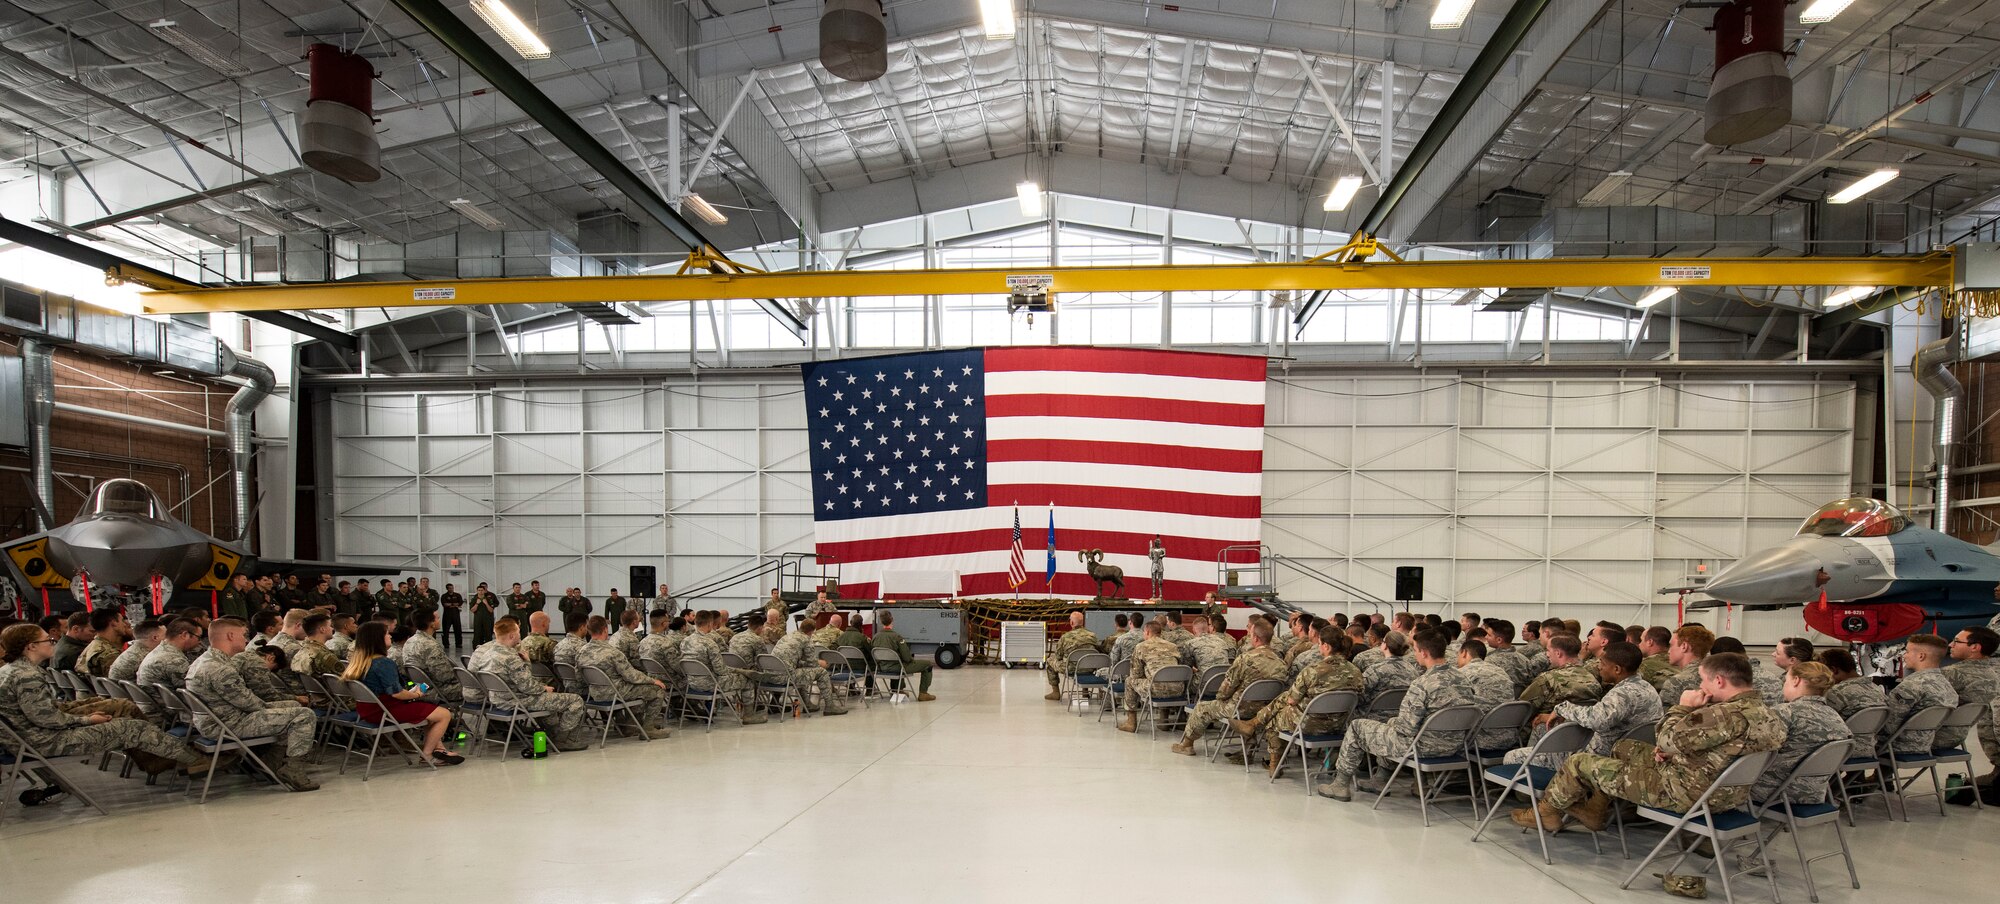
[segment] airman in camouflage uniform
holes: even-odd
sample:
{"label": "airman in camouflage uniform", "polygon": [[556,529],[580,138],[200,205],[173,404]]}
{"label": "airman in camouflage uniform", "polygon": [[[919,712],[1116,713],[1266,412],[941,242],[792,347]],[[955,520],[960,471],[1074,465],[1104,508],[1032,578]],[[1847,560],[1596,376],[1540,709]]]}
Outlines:
{"label": "airman in camouflage uniform", "polygon": [[115,628],[100,633],[86,646],[76,662],[76,670],[97,677],[108,677],[112,663],[116,660],[122,651],[123,637],[117,633]]}
{"label": "airman in camouflage uniform", "polygon": [[1358,651],[1351,661],[1354,666],[1365,674],[1370,669],[1387,659],[1387,654],[1377,645]]}
{"label": "airman in camouflage uniform", "polygon": [[1395,649],[1405,651],[1399,654],[1384,651],[1384,658],[1363,671],[1365,685],[1363,705],[1390,691],[1408,688],[1421,671],[1407,652],[1407,641],[1398,633],[1392,633],[1384,643],[1385,647],[1393,645]]}
{"label": "airman in camouflage uniform", "polygon": [[1664,683],[1680,672],[1671,664],[1668,653],[1660,652],[1646,657],[1641,664],[1639,676],[1658,691],[1663,688]]}
{"label": "airman in camouflage uniform", "polygon": [[150,651],[140,665],[137,681],[143,685],[162,685],[176,689],[182,688],[191,662],[186,653],[171,640],[164,640]]}
{"label": "airman in camouflage uniform", "polygon": [[[770,654],[792,669],[790,680],[807,699],[807,705],[828,715],[845,714],[848,710],[834,696],[829,674],[816,657],[824,648],[813,641],[814,635],[805,629],[811,624],[809,620],[797,630],[780,639]],[[817,688],[817,696],[803,693],[809,688]]]}
{"label": "airman in camouflage uniform", "polygon": [[262,654],[254,648],[249,648],[228,659],[238,672],[240,680],[247,690],[263,701],[274,702],[290,701],[297,704],[298,692],[287,686],[291,676],[281,676],[271,670]]}
{"label": "airman in camouflage uniform", "polygon": [[[1662,717],[1663,709],[1654,688],[1641,677],[1625,671],[1618,663],[1600,658],[1598,678],[1610,686],[1601,699],[1591,703],[1559,702],[1547,718],[1539,718],[1527,746],[1509,752],[1505,759],[1507,764],[1519,764],[1528,760],[1531,749],[1555,722],[1574,722],[1592,731],[1586,753],[1607,757],[1620,737],[1638,726],[1656,724]],[[1549,754],[1533,764],[1553,769],[1559,767],[1562,757]],[[1612,659],[1635,654],[1635,650],[1627,653],[1610,653]]]}
{"label": "airman in camouflage uniform", "polygon": [[420,614],[419,618],[432,618],[428,627],[411,636],[405,644],[402,662],[405,667],[415,667],[421,669],[429,679],[431,690],[421,699],[455,709],[463,702],[463,690],[459,684],[453,661],[446,653],[436,638],[435,614]]}
{"label": "airman in camouflage uniform", "polygon": [[1284,693],[1250,720],[1230,723],[1238,732],[1248,737],[1262,730],[1269,771],[1274,774],[1283,764],[1277,760],[1278,753],[1283,750],[1282,733],[1302,730],[1306,735],[1324,735],[1344,731],[1349,721],[1349,715],[1315,715],[1308,719],[1304,715],[1304,709],[1316,696],[1335,691],[1353,691],[1359,694],[1363,687],[1363,676],[1344,655],[1323,655],[1300,670]]}
{"label": "airman in camouflage uniform", "polygon": [[[1489,713],[1499,706],[1517,699],[1511,678],[1506,671],[1480,657],[1478,649],[1470,646],[1478,641],[1465,641],[1459,645],[1457,670],[1470,702],[1484,713]],[[1511,750],[1522,741],[1522,728],[1492,728],[1478,735],[1475,741],[1478,749],[1488,751]]]}
{"label": "airman in camouflage uniform", "polygon": [[637,668],[638,650],[640,638],[635,629],[638,623],[638,613],[635,612],[631,624],[622,624],[618,621],[606,616],[608,622],[617,628],[610,636],[608,642],[624,656],[633,668]]}
{"label": "airman in camouflage uniform", "polygon": [[1887,754],[1892,745],[1896,753],[1928,754],[1933,749],[1936,732],[1914,731],[1898,738],[1898,732],[1911,715],[1932,707],[1954,708],[1959,704],[1959,697],[1940,667],[1943,657],[1942,649],[1936,645],[1943,641],[1933,635],[1917,635],[1907,639],[1904,657],[1906,674],[1888,695],[1890,714],[1878,742],[1878,751]]}
{"label": "airman in camouflage uniform", "polygon": [[688,636],[680,632],[665,629],[667,620],[663,620],[639,642],[638,653],[641,658],[649,658],[661,664],[669,674],[673,676],[677,685],[683,680],[680,664],[683,643]]}
{"label": "airman in camouflage uniform", "polygon": [[260,754],[272,768],[274,777],[295,791],[309,791],[319,787],[307,776],[303,757],[311,750],[317,721],[313,713],[293,700],[275,702],[258,697],[244,681],[241,666],[226,650],[241,646],[240,629],[228,626],[217,631],[213,626],[212,648],[195,661],[187,676],[187,688],[207,706],[213,715],[196,718],[196,728],[205,733],[218,732],[218,721],[241,737],[273,736],[283,740]]}
{"label": "airman in camouflage uniform", "polygon": [[813,644],[820,649],[833,650],[839,646],[838,640],[845,629],[845,619],[836,613],[824,626],[813,632],[812,637]]}
{"label": "airman in camouflage uniform", "polygon": [[1238,652],[1236,647],[1228,636],[1210,631],[1197,635],[1184,649],[1192,658],[1191,666],[1197,679],[1211,668],[1219,667],[1226,668],[1232,664]]}
{"label": "airman in camouflage uniform", "polygon": [[[1994,646],[2000,639],[1988,634],[1985,628],[1961,630],[1956,636],[1956,644],[1952,649],[1957,661],[1941,670],[1956,692],[1961,703],[1976,701],[1987,703],[1990,709],[1976,724],[1976,736],[1990,764],[2000,764],[2000,741],[1996,741],[1994,716],[1991,708],[2000,696],[2000,659],[1993,658]],[[1935,747],[1964,747],[1965,738],[1957,729],[1950,732],[1940,731],[1934,742]],[[1993,774],[1989,772],[1984,781],[1990,782]]]}
{"label": "airman in camouflage uniform", "polygon": [[1870,678],[1857,676],[1836,682],[1825,695],[1827,704],[1835,709],[1844,719],[1863,709],[1876,706],[1886,707],[1888,703],[1886,692]]}
{"label": "airman in camouflage uniform", "polygon": [[770,652],[772,644],[764,634],[766,626],[764,622],[757,619],[764,613],[760,611],[751,613],[749,622],[743,632],[734,635],[728,642],[727,651],[742,658],[746,664],[755,665],[758,656]]}
{"label": "airman in camouflage uniform", "polygon": [[147,643],[144,637],[136,637],[115,659],[109,668],[108,677],[115,681],[137,681],[140,666],[157,643]]}
{"label": "airman in camouflage uniform", "polygon": [[[556,747],[568,751],[584,750],[589,746],[588,737],[579,730],[586,711],[579,695],[554,691],[536,678],[518,648],[520,641],[517,624],[505,618],[497,622],[495,639],[477,648],[470,658],[468,669],[473,672],[491,672],[498,675],[514,694],[521,706],[530,710],[548,712],[553,721]],[[478,688],[464,688],[464,698],[471,703],[486,703],[486,693]]]}
{"label": "airman in camouflage uniform", "polygon": [[[1269,648],[1269,626],[1260,625],[1252,629],[1254,637],[1259,637],[1250,650],[1237,658],[1224,677],[1215,699],[1199,703],[1188,719],[1182,739],[1172,748],[1175,752],[1190,756],[1195,755],[1194,745],[1210,727],[1222,724],[1239,712],[1239,698],[1247,687],[1258,680],[1273,679],[1289,684],[1289,672],[1282,659]],[[1241,714],[1256,715],[1254,711]]]}
{"label": "airman in camouflage uniform", "polygon": [[622,699],[636,704],[638,717],[648,732],[667,732],[664,717],[666,693],[663,682],[649,677],[632,667],[624,655],[608,642],[608,632],[599,629],[578,651],[578,668],[593,667],[599,669],[610,679]]}
{"label": "airman in camouflage uniform", "polygon": [[87,755],[116,750],[128,752],[145,771],[156,774],[175,767],[205,766],[209,758],[147,722],[136,718],[119,718],[108,713],[81,713],[74,704],[64,705],[54,700],[46,670],[25,651],[0,669],[0,715],[31,745],[50,758]]}
{"label": "airman in camouflage uniform", "polygon": [[1784,676],[1782,671],[1766,657],[1752,657],[1754,685],[1759,692],[1768,707],[1784,702]]}
{"label": "airman in camouflage uniform", "polygon": [[1552,668],[1535,678],[1521,694],[1520,698],[1534,705],[1537,715],[1551,714],[1558,703],[1566,701],[1588,705],[1603,697],[1604,688],[1597,675],[1575,659],[1576,654],[1568,648],[1576,645],[1575,640],[1565,635],[1560,635],[1552,642],[1558,646],[1549,654]]}
{"label": "airman in camouflage uniform", "polygon": [[521,636],[517,646],[523,658],[532,665],[538,663],[545,666],[553,673],[555,640],[548,635],[549,623],[546,613],[535,611],[529,615],[527,622],[529,630]]}
{"label": "airman in camouflage uniform", "polygon": [[[1452,667],[1442,656],[1446,641],[1441,634],[1420,633],[1413,656],[1424,670],[1410,685],[1397,715],[1390,722],[1362,719],[1349,724],[1331,782],[1318,788],[1319,795],[1342,801],[1351,800],[1355,778],[1368,756],[1397,757],[1409,752],[1422,725],[1436,713],[1449,707],[1472,704],[1474,698],[1461,671]],[[1434,732],[1425,736],[1425,743],[1416,750],[1420,756],[1444,755],[1463,749],[1464,736]]]}
{"label": "airman in camouflage uniform", "polygon": [[1512,646],[1496,649],[1490,647],[1485,661],[1502,669],[1507,674],[1516,696],[1523,691],[1532,681],[1528,659]]}
{"label": "airman in camouflage uniform", "polygon": [[1126,679],[1123,700],[1125,710],[1117,726],[1120,731],[1136,732],[1138,712],[1144,700],[1152,696],[1172,697],[1186,692],[1186,684],[1177,682],[1156,685],[1152,677],[1164,668],[1181,665],[1179,648],[1164,638],[1160,621],[1156,619],[1145,625],[1141,631],[1129,632],[1142,638],[1131,654],[1131,670]]}
{"label": "airman in camouflage uniform", "polygon": [[[577,630],[566,633],[556,641],[551,654],[552,665],[565,665],[573,668],[578,667],[578,659],[583,646],[589,642],[580,623]],[[558,678],[556,683],[561,690],[574,693],[582,693],[582,687],[566,687],[560,679],[561,670],[557,670]]]}
{"label": "airman in camouflage uniform", "polygon": [[[1142,625],[1119,633],[1112,638],[1108,650],[1113,666],[1130,658],[1136,648],[1145,638]],[[1109,670],[1105,669],[1099,673],[1108,675]]]}
{"label": "airman in camouflage uniform", "polygon": [[697,627],[696,633],[686,637],[681,646],[681,658],[697,660],[705,665],[714,676],[713,680],[689,676],[687,680],[689,689],[695,691],[713,691],[721,695],[728,704],[736,707],[746,725],[766,722],[768,717],[757,707],[746,704],[750,688],[750,677],[755,671],[729,667],[722,662],[720,655],[722,651],[716,641],[715,621]]}
{"label": "airman in camouflage uniform", "polygon": [[[1790,771],[1807,756],[1820,747],[1833,741],[1853,739],[1853,734],[1840,714],[1827,704],[1823,694],[1832,682],[1832,673],[1823,665],[1813,661],[1793,665],[1785,685],[1786,701],[1770,709],[1786,726],[1785,738],[1774,760],[1752,788],[1751,799],[1762,802],[1773,800]],[[1795,803],[1825,803],[1829,788],[1827,781],[1797,783],[1783,789],[1787,799]]]}
{"label": "airman in camouflage uniform", "polygon": [[1061,700],[1059,689],[1062,677],[1067,673],[1071,656],[1077,652],[1101,652],[1101,644],[1096,635],[1084,626],[1084,611],[1079,609],[1070,613],[1069,628],[1058,640],[1044,662],[1044,669],[1049,687],[1045,700]]}
{"label": "airman in camouflage uniform", "polygon": [[[1542,797],[1544,826],[1560,826],[1566,812],[1591,831],[1602,831],[1608,824],[1612,798],[1675,811],[1687,811],[1725,769],[1740,755],[1778,749],[1784,741],[1785,723],[1767,707],[1750,681],[1710,680],[1720,659],[1734,660],[1724,666],[1748,672],[1748,662],[1739,654],[1726,653],[1709,656],[1703,685],[1720,684],[1724,699],[1671,707],[1659,727],[1657,746],[1628,739],[1617,743],[1609,757],[1578,753],[1566,759]],[[1710,802],[1718,811],[1741,806],[1748,797],[1748,787],[1719,789]],[[1524,808],[1512,812],[1513,821],[1524,828],[1535,828],[1535,812]]]}
{"label": "airman in camouflage uniform", "polygon": [[1167,615],[1167,624],[1162,633],[1162,638],[1173,644],[1185,653],[1188,645],[1196,636],[1191,631],[1174,619],[1181,614],[1176,612]]}
{"label": "airman in camouflage uniform", "polygon": [[340,674],[344,667],[344,660],[332,652],[323,644],[316,640],[309,638],[301,644],[299,653],[293,656],[290,661],[293,671],[302,675],[311,675],[315,677],[326,674]]}
{"label": "airman in camouflage uniform", "polygon": [[825,592],[821,591],[816,595],[816,599],[806,607],[803,614],[815,618],[822,615],[830,614],[836,611],[835,604],[830,600]]}

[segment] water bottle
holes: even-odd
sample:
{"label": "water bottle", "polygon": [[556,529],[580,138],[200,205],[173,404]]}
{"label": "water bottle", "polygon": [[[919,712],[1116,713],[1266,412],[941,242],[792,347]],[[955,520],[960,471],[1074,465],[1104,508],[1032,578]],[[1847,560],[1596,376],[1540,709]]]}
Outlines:
{"label": "water bottle", "polygon": [[548,751],[548,740],[545,731],[536,730],[532,738],[531,743],[523,748],[521,754],[522,758],[533,759],[546,758]]}

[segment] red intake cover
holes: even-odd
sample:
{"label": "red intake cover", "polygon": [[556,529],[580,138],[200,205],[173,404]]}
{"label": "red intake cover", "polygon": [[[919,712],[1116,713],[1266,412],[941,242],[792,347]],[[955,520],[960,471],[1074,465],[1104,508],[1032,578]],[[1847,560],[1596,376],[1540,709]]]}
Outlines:
{"label": "red intake cover", "polygon": [[1738,58],[1755,53],[1782,52],[1783,44],[1786,0],[1736,0],[1731,4],[1717,9],[1711,30],[1716,33],[1716,53],[1715,66],[1717,70]]}
{"label": "red intake cover", "polygon": [[347,52],[336,46],[322,43],[315,43],[308,48],[310,83],[309,102],[330,101],[353,107],[364,114],[372,114],[372,84],[375,74],[371,64],[363,57]]}
{"label": "red intake cover", "polygon": [[1915,633],[1926,620],[1925,610],[1920,606],[1909,604],[1889,604],[1858,606],[1830,604],[1822,599],[1805,607],[1805,621],[1815,630],[1847,643],[1882,643],[1901,639]]}

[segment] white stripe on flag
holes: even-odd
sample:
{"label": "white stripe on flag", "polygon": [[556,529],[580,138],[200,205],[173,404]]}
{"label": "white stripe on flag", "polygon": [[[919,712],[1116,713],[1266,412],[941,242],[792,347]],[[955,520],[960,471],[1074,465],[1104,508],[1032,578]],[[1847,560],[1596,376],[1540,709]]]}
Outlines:
{"label": "white stripe on flag", "polygon": [[[1136,513],[1126,509],[1062,508],[1062,531],[1105,531],[1214,539],[1221,542],[1254,544],[1260,535],[1261,519],[1219,517],[1165,513]],[[977,509],[816,522],[816,540],[821,543],[837,543],[943,533],[1009,528],[1011,523],[1007,506],[993,506]],[[1046,522],[1028,533],[1023,541],[1038,549],[1046,546]]]}
{"label": "white stripe on flag", "polygon": [[1104,418],[1026,416],[1022,417],[992,417],[987,420],[988,440],[1036,439],[1057,440],[1077,440],[1202,447],[1246,451],[1262,451],[1264,427],[1242,427]]}
{"label": "white stripe on flag", "polygon": [[1253,405],[1264,405],[1266,394],[1264,380],[1227,380],[1129,373],[1048,371],[989,371],[986,376],[985,390],[990,395],[1039,394],[1073,395],[1084,394],[1109,399],[1119,397]]}
{"label": "white stripe on flag", "polygon": [[1079,462],[998,461],[988,464],[988,485],[1029,484],[1045,483],[1054,475],[1060,475],[1062,485],[1148,490],[1160,490],[1258,498],[1261,492],[1262,474],[1222,472],[1145,466]]}

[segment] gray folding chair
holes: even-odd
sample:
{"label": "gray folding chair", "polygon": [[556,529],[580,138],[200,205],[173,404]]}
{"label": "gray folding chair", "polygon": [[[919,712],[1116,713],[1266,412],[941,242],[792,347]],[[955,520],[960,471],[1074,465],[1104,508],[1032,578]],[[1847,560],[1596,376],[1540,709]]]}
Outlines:
{"label": "gray folding chair", "polygon": [[1104,704],[1099,709],[1097,720],[1101,723],[1106,712],[1111,713],[1116,721],[1117,711],[1122,704],[1122,696],[1125,691],[1133,663],[1129,658],[1111,666],[1106,688]]}
{"label": "gray folding chair", "polygon": [[651,737],[646,731],[638,712],[638,704],[625,698],[616,683],[600,667],[586,666],[579,670],[579,678],[582,683],[584,704],[587,709],[603,718],[604,725],[600,739],[600,745],[607,743],[609,734],[617,717],[621,714],[627,717],[638,731],[642,739],[649,742]]}
{"label": "gray folding chair", "polygon": [[[1891,713],[1887,706],[1871,706],[1856,711],[1845,719],[1857,742],[1834,778],[1834,789],[1850,827],[1856,826],[1854,802],[1857,798],[1864,799],[1871,795],[1881,795],[1889,816],[1893,819],[1893,809],[1889,803],[1890,793],[1885,771],[1880,768],[1875,752],[1880,733]],[[1852,775],[1873,775],[1877,790],[1851,793],[1846,779]]]}
{"label": "gray folding chair", "polygon": [[828,675],[831,688],[843,696],[857,693],[863,679],[860,675],[850,669],[848,661],[844,655],[836,651],[822,650],[817,655],[818,660]]}
{"label": "gray folding chair", "polygon": [[[687,687],[683,694],[684,704],[676,725],[684,725],[687,712],[699,703],[701,710],[705,733],[711,730],[720,711],[734,711],[727,696],[717,689],[717,678],[704,662],[698,659],[688,658],[681,661],[681,669],[687,680]],[[706,683],[710,689],[704,690],[696,687],[697,683]]]}
{"label": "gray folding chair", "polygon": [[[1101,677],[1096,674],[1097,670],[1111,668],[1111,657],[1107,654],[1079,650],[1079,655],[1073,656],[1071,661],[1072,673],[1072,689],[1077,699],[1087,704],[1092,691],[1102,692],[1110,686],[1109,676]],[[1077,707],[1077,714],[1080,718],[1086,707]]]}
{"label": "gray folding chair", "polygon": [[576,666],[570,663],[556,662],[553,667],[557,680],[557,686],[567,692],[579,692],[582,684],[582,679]]}
{"label": "gray folding chair", "polygon": [[0,718],[0,776],[5,776],[0,781],[0,819],[4,819],[6,802],[15,799],[14,786],[24,774],[32,772],[71,794],[103,815],[110,815],[105,807],[62,773],[53,762],[35,748],[4,718]]}
{"label": "gray folding chair", "polygon": [[[1169,708],[1178,710],[1192,704],[1191,687],[1193,673],[1191,667],[1183,665],[1174,665],[1161,668],[1151,676],[1147,695],[1140,700],[1142,708],[1138,718],[1150,722],[1150,739],[1157,739],[1160,713]],[[1183,689],[1176,693],[1164,694],[1159,691],[1159,686],[1178,684]]]}
{"label": "gray folding chair", "polygon": [[1407,694],[1407,687],[1386,689],[1364,703],[1365,714],[1369,717],[1384,720],[1392,719],[1399,711],[1402,703]]}
{"label": "gray folding chair", "polygon": [[1635,740],[1650,745],[1656,745],[1658,722],[1654,721],[1634,725],[1618,737],[1616,740]]}
{"label": "gray folding chair", "polygon": [[[1249,684],[1238,696],[1232,719],[1248,719],[1284,692],[1287,683],[1278,679],[1260,679]],[[1261,741],[1261,735],[1245,738],[1225,724],[1211,748],[1210,758],[1213,763],[1232,741],[1236,743],[1243,757],[1245,772],[1249,772],[1254,751]]]}
{"label": "gray folding chair", "polygon": [[873,659],[875,680],[879,682],[881,690],[892,695],[907,692],[909,688],[909,680],[898,652],[884,647],[874,647],[869,651]]}
{"label": "gray folding chair", "polygon": [[556,671],[548,664],[540,662],[529,662],[530,672],[537,680],[546,686],[555,686],[560,690],[564,688]]}
{"label": "gray folding chair", "polygon": [[[1462,705],[1437,710],[1421,725],[1408,750],[1394,757],[1394,767],[1388,780],[1384,782],[1371,809],[1378,809],[1382,800],[1405,768],[1412,770],[1416,781],[1417,795],[1425,827],[1429,826],[1428,807],[1434,789],[1426,788],[1426,775],[1448,772],[1465,772],[1468,783],[1467,795],[1472,804],[1475,816],[1479,815],[1478,778],[1464,751],[1465,737],[1484,716],[1476,706]],[[1457,752],[1441,755],[1422,755],[1418,753],[1432,737],[1456,741]]]}
{"label": "gray folding chair", "polygon": [[[1626,878],[1619,888],[1627,889],[1670,843],[1678,842],[1683,834],[1710,839],[1714,855],[1711,862],[1719,875],[1727,902],[1733,902],[1733,892],[1729,880],[1731,872],[1727,852],[1736,843],[1747,839],[1752,842],[1772,889],[1774,901],[1778,899],[1775,871],[1771,868],[1758,819],[1745,807],[1723,811],[1715,810],[1710,803],[1720,789],[1753,786],[1775,757],[1771,750],[1740,756],[1726,768],[1685,813],[1640,805],[1637,812],[1642,819],[1668,826],[1668,832]],[[1673,874],[1693,851],[1693,846],[1682,845],[1676,859],[1664,872]]]}
{"label": "gray folding chair", "polygon": [[750,668],[750,664],[740,655],[725,651],[718,654],[720,663],[728,668],[745,669]]}
{"label": "gray folding chair", "polygon": [[[501,742],[503,760],[510,751],[512,739],[518,735],[528,744],[531,736],[521,730],[520,725],[540,726],[540,720],[551,715],[550,711],[530,709],[512,689],[500,674],[482,671],[472,674],[487,700],[481,711],[482,719],[489,723],[496,722],[506,724],[506,733]],[[483,730],[481,740],[486,743],[491,743],[490,733]],[[553,751],[560,752],[552,739],[548,744]],[[475,756],[480,745],[474,745]]]}
{"label": "gray folding chair", "polygon": [[[398,735],[404,743],[403,754],[406,764],[412,764],[409,752],[421,750],[421,745],[410,733],[411,728],[421,728],[421,723],[404,723],[393,717],[376,693],[359,680],[344,680],[342,690],[357,704],[357,709],[341,713],[337,718],[346,724],[350,736],[344,750],[338,774],[344,774],[356,739],[364,735],[371,739],[364,767],[363,782],[368,781],[383,737],[392,734]],[[360,716],[358,705],[374,705],[381,712],[380,721],[372,722]],[[435,772],[437,763],[428,757],[423,761]]]}
{"label": "gray folding chair", "polygon": [[780,722],[789,712],[804,712],[804,697],[792,680],[792,669],[773,654],[765,653],[757,656],[754,690],[760,705],[768,711],[774,703]]}
{"label": "gray folding chair", "polygon": [[[1535,714],[1534,705],[1526,701],[1514,700],[1500,704],[1486,713],[1471,733],[1467,735],[1467,755],[1476,771],[1483,770],[1489,766],[1503,764],[1506,754],[1520,745],[1526,735],[1529,724]],[[1487,748],[1479,747],[1489,735],[1497,736],[1502,732],[1510,732],[1510,742],[1504,746]]]}
{"label": "gray folding chair", "polygon": [[[1286,745],[1276,758],[1281,766],[1270,775],[1270,782],[1275,782],[1282,772],[1284,763],[1295,748],[1299,753],[1306,780],[1306,794],[1313,795],[1318,772],[1311,765],[1311,755],[1316,752],[1327,751],[1321,755],[1322,766],[1326,766],[1326,760],[1344,741],[1344,730],[1327,733],[1306,733],[1299,729],[1280,732],[1278,736]],[[1311,720],[1351,714],[1359,704],[1359,693],[1351,690],[1323,692],[1311,699],[1301,711],[1301,727]]]}
{"label": "gray folding chair", "polygon": [[1963,702],[1951,712],[1940,725],[1939,732],[1953,731],[1965,733],[1958,747],[1933,747],[1932,754],[1936,760],[1935,768],[1940,770],[1953,765],[1964,765],[1966,780],[1975,809],[1983,810],[1983,802],[1976,786],[1970,739],[1976,731],[1979,724],[1987,718],[1990,704],[1986,701]]}
{"label": "gray folding chair", "polygon": [[[1509,794],[1518,792],[1526,797],[1529,808],[1534,811],[1543,856],[1547,865],[1554,865],[1547,838],[1558,827],[1542,825],[1539,805],[1541,796],[1556,773],[1554,769],[1533,765],[1537,758],[1544,756],[1567,756],[1583,751],[1589,744],[1593,733],[1577,723],[1566,722],[1555,725],[1536,742],[1528,759],[1517,765],[1500,764],[1486,766],[1482,771],[1486,785],[1500,785],[1497,795],[1488,802],[1486,814],[1471,837],[1472,842],[1477,843],[1484,830],[1502,808]],[[1598,843],[1598,833],[1592,832],[1593,844]]]}
{"label": "gray folding chair", "polygon": [[[1939,760],[1932,752],[1901,752],[1896,750],[1898,742],[1907,736],[1935,732],[1952,712],[1952,707],[1934,706],[1912,713],[1896,733],[1883,742],[1887,752],[1878,752],[1878,774],[1883,774],[1888,783],[1888,794],[1895,799],[1901,810],[1903,821],[1909,822],[1908,790],[1918,779],[1928,775],[1932,781],[1940,817],[1946,814],[1942,780],[1938,772]],[[1915,770],[1906,780],[1903,776],[1904,770]]]}
{"label": "gray folding chair", "polygon": [[1203,671],[1195,680],[1195,685],[1199,692],[1196,702],[1212,700],[1216,697],[1223,679],[1227,675],[1228,666],[1211,666]]}
{"label": "gray folding chair", "polygon": [[[210,767],[205,777],[200,802],[204,803],[208,797],[221,755],[230,751],[240,752],[259,769],[268,775],[281,787],[274,770],[257,754],[256,749],[281,743],[282,739],[275,736],[243,737],[225,722],[216,717],[211,709],[197,696],[190,691],[183,689],[177,693],[190,715],[189,743],[210,756]],[[205,718],[214,728],[205,730],[200,725]]]}
{"label": "gray folding chair", "polygon": [[[1782,826],[1791,834],[1801,870],[1811,900],[1817,904],[1819,897],[1811,869],[1812,863],[1838,856],[1843,858],[1854,890],[1860,888],[1856,866],[1851,854],[1840,815],[1840,806],[1827,787],[1858,742],[1851,740],[1835,740],[1820,746],[1796,764],[1779,788],[1773,801],[1752,803],[1753,814],[1760,820]],[[1834,827],[1839,846],[1837,850],[1808,858],[1803,849],[1801,837],[1802,829],[1829,823]],[[1818,787],[1825,799],[1819,803],[1799,803],[1787,799],[1793,789]]]}

